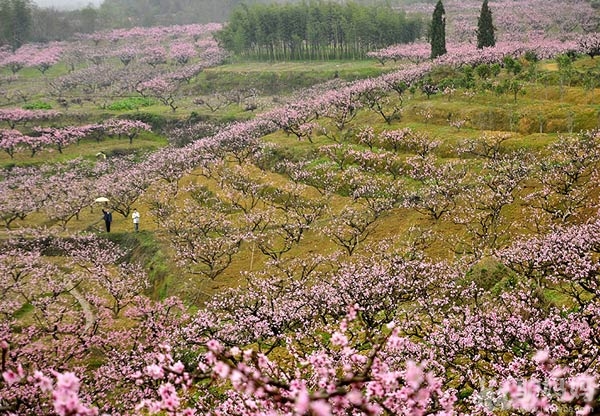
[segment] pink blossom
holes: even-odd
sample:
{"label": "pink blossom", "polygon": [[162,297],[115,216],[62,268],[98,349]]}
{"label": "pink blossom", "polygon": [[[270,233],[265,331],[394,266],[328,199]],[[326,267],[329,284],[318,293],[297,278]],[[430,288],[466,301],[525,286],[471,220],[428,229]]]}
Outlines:
{"label": "pink blossom", "polygon": [[35,385],[40,388],[41,392],[48,392],[52,390],[53,386],[52,380],[48,377],[44,375],[41,371],[35,371],[33,376],[34,384]]}
{"label": "pink blossom", "polygon": [[547,350],[540,350],[536,352],[537,353],[533,356],[533,360],[541,364],[542,364],[548,361],[549,357],[549,351]]}
{"label": "pink blossom", "polygon": [[162,379],[164,376],[164,371],[162,367],[158,365],[154,364],[148,365],[145,369],[146,374],[153,378],[154,379]]}
{"label": "pink blossom", "polygon": [[226,378],[229,375],[230,371],[230,367],[226,364],[220,361],[215,364],[215,366],[213,370],[218,376],[222,378]]}
{"label": "pink blossom", "polygon": [[215,353],[220,353],[223,351],[223,347],[220,343],[219,341],[213,339],[213,340],[208,341],[207,344],[206,344],[209,350]]}
{"label": "pink blossom", "polygon": [[315,401],[310,404],[310,409],[315,415],[316,416],[330,416],[331,414],[331,407],[326,401],[322,400],[317,400],[319,401]]}
{"label": "pink blossom", "polygon": [[295,412],[301,415],[305,414],[308,410],[310,405],[310,399],[308,391],[303,387],[297,394],[295,401],[295,405],[294,410]]}
{"label": "pink blossom", "polygon": [[578,397],[583,397],[586,403],[591,403],[593,400],[599,387],[597,376],[585,373],[583,373],[569,379],[568,384],[571,391]]}
{"label": "pink blossom", "polygon": [[342,333],[338,332],[334,332],[331,338],[331,341],[333,345],[340,346],[344,347],[348,345],[348,340],[346,336]]}
{"label": "pink blossom", "polygon": [[19,363],[17,370],[18,371],[9,370],[2,372],[2,376],[6,383],[10,386],[22,380],[24,376],[23,370],[20,364]]}
{"label": "pink blossom", "polygon": [[171,366],[170,365],[170,370],[174,372],[175,373],[179,374],[183,373],[185,368],[182,362],[180,361],[178,361]]}
{"label": "pink blossom", "polygon": [[406,370],[405,377],[407,382],[410,387],[416,390],[420,386],[424,379],[424,375],[422,369],[416,364],[412,361],[408,361],[406,365]]}

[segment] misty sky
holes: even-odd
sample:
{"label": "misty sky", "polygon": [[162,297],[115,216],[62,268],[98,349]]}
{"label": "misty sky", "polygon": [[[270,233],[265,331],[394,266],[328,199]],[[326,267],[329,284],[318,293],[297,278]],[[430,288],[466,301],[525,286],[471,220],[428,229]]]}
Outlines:
{"label": "misty sky", "polygon": [[102,0],[33,0],[33,2],[40,7],[53,7],[59,9],[64,9],[71,10],[75,9],[82,8],[90,4],[95,7],[102,3]]}

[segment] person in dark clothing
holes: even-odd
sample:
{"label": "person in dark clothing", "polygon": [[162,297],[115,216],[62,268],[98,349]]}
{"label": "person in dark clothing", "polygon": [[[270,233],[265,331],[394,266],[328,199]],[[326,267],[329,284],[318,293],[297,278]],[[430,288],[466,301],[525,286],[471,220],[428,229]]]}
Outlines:
{"label": "person in dark clothing", "polygon": [[110,230],[112,219],[112,214],[110,211],[102,209],[104,222],[105,222],[106,230],[106,232],[110,232]]}

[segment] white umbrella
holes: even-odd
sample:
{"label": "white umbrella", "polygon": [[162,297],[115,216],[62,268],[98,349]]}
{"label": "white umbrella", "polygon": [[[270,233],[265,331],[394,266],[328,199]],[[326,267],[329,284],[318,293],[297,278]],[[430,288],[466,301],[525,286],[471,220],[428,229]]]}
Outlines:
{"label": "white umbrella", "polygon": [[94,202],[108,202],[109,200],[108,198],[104,197],[99,197],[95,199]]}

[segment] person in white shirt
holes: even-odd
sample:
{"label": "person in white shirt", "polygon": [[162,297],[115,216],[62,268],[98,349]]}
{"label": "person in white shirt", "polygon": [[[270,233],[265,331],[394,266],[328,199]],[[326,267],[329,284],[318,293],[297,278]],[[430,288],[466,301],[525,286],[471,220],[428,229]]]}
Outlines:
{"label": "person in white shirt", "polygon": [[139,230],[140,215],[136,208],[135,207],[132,213],[132,216],[134,227],[135,232],[138,232]]}

